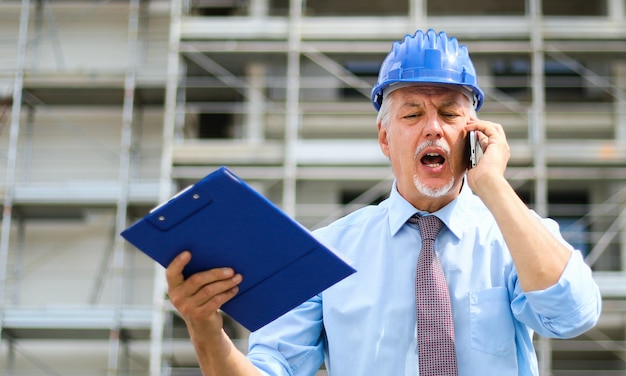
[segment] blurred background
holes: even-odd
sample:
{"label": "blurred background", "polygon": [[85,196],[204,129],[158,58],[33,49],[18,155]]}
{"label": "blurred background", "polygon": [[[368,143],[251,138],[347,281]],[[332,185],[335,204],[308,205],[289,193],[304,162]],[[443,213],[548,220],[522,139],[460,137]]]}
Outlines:
{"label": "blurred background", "polygon": [[[529,207],[560,222],[566,238],[584,253],[603,292],[603,313],[598,327],[572,340],[536,339],[542,375],[626,375],[626,5],[624,0],[393,0],[379,1],[291,0],[134,0],[124,1],[0,0],[0,203],[3,207],[0,247],[0,373],[7,375],[200,375],[184,324],[166,299],[163,270],[117,235],[163,200],[224,164],[304,225],[313,230],[361,206],[382,200],[391,188],[391,170],[376,141],[376,113],[368,98],[380,64],[394,41],[419,28],[445,31],[468,46],[487,97],[479,116],[503,124],[513,151],[506,177]],[[245,352],[247,332],[231,320],[225,328]]]}

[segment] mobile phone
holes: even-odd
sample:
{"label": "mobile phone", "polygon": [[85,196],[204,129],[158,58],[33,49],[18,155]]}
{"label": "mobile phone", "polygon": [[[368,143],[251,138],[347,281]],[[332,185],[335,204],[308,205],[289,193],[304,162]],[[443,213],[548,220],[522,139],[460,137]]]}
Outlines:
{"label": "mobile phone", "polygon": [[478,163],[482,154],[482,149],[479,143],[478,138],[475,131],[470,131],[468,135],[468,139],[469,161],[469,168],[475,168]]}

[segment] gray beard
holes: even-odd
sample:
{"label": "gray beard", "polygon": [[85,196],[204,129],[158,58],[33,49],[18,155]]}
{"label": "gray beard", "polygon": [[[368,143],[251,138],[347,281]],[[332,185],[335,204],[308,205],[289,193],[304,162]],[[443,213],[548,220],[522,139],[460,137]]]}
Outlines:
{"label": "gray beard", "polygon": [[[430,188],[421,183],[416,175],[414,175],[413,180],[415,186],[418,191],[422,194],[428,197],[433,198],[438,198],[443,196],[448,193],[454,184],[454,178],[451,178],[447,185],[437,189]],[[434,141],[428,140],[418,146],[414,154],[415,163],[420,163],[417,160],[418,155],[427,147],[432,146],[438,146],[442,148],[449,155],[449,149],[444,146],[439,140]]]}
{"label": "gray beard", "polygon": [[428,187],[419,181],[418,177],[414,176],[413,180],[415,186],[419,192],[428,197],[433,198],[438,198],[443,196],[447,194],[454,185],[454,178],[451,178],[449,182],[445,186],[435,189]]}

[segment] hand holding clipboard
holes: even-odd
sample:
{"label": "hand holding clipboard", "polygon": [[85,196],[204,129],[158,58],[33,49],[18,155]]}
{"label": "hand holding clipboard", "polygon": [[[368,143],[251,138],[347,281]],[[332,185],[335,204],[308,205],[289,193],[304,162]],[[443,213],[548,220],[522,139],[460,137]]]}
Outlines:
{"label": "hand holding clipboard", "polygon": [[273,204],[225,167],[221,167],[198,182],[180,193],[122,232],[124,238],[166,268],[178,254],[185,250],[192,252],[192,259],[182,272],[186,278],[195,273],[216,268],[230,267],[243,276],[237,295],[222,306],[222,310],[249,330],[254,331],[356,271],[334,251],[320,242],[305,228],[289,217]]}

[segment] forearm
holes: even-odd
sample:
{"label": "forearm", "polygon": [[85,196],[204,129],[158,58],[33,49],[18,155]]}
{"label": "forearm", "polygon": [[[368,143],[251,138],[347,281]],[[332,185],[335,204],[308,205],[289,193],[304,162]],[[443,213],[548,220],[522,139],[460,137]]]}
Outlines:
{"label": "forearm", "polygon": [[516,267],[522,288],[525,292],[545,289],[553,285],[558,281],[566,266],[571,255],[571,251],[555,238],[534,214],[528,209],[505,179],[502,177],[490,179],[480,185],[480,190],[478,194],[494,216],[506,242]]}
{"label": "forearm", "polygon": [[248,375],[260,375],[260,373],[245,356],[245,355],[238,350],[223,330],[220,337],[210,340],[191,334],[191,339],[195,349],[200,368],[204,376],[216,376],[227,375],[231,376]]}

